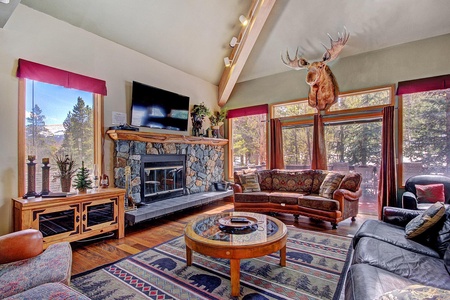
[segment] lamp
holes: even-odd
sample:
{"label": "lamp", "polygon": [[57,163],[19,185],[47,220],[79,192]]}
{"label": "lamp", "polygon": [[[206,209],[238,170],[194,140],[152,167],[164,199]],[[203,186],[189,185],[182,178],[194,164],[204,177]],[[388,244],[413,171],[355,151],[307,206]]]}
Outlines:
{"label": "lamp", "polygon": [[232,62],[233,61],[228,58],[230,57],[225,57],[224,60],[225,67],[230,67]]}
{"label": "lamp", "polygon": [[0,2],[5,4],[9,4],[10,0],[0,0]]}
{"label": "lamp", "polygon": [[236,37],[232,37],[232,38],[229,44],[231,48],[234,48],[236,44],[237,45],[239,44]]}
{"label": "lamp", "polygon": [[243,15],[242,14],[239,18],[239,20],[243,26],[246,26],[248,23],[248,19]]}

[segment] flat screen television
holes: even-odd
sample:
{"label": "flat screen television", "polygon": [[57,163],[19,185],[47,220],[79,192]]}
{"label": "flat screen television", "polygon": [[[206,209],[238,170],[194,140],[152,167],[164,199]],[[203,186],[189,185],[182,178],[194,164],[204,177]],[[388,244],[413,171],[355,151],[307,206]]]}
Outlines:
{"label": "flat screen television", "polygon": [[134,81],[132,82],[132,88],[131,125],[135,126],[181,131],[187,131],[188,127],[189,113],[189,97]]}

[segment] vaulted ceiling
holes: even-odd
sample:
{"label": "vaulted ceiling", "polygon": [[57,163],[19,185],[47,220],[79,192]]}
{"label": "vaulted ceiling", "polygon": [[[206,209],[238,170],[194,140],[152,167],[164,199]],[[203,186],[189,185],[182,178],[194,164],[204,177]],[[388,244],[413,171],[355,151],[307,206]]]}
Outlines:
{"label": "vaulted ceiling", "polygon": [[[224,57],[230,57],[232,49],[228,44],[233,36],[239,37],[243,29],[238,20],[239,15],[252,16],[254,5],[266,5],[267,17],[264,11],[255,10],[257,19],[259,12],[263,23],[260,33],[254,32],[248,55],[241,60],[242,70],[236,78],[237,83],[288,71],[281,61],[280,54],[289,49],[293,55],[296,48],[309,60],[321,59],[324,50],[322,44],[329,46],[328,32],[333,38],[346,27],[351,36],[340,57],[355,55],[413,41],[450,33],[450,6],[447,0],[332,0],[317,0],[311,1],[289,0],[136,0],[129,1],[108,0],[21,0],[20,3],[141,53],[173,67],[217,85],[225,74]],[[0,10],[18,1],[12,0],[10,4],[0,4]]]}

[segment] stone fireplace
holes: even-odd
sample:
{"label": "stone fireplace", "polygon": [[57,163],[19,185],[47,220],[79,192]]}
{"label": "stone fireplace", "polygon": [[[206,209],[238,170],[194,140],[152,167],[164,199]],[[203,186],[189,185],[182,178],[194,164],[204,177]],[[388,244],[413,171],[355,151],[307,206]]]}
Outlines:
{"label": "stone fireplace", "polygon": [[[131,197],[135,203],[149,203],[181,195],[188,195],[205,192],[214,191],[213,182],[224,180],[224,146],[228,140],[220,139],[211,139],[199,137],[190,137],[174,135],[164,135],[138,132],[116,131],[107,132],[114,139],[114,182],[116,187],[125,188],[125,166],[131,166]],[[181,168],[180,160],[184,160],[184,172]],[[149,166],[149,160],[153,160],[156,166]],[[168,189],[175,194],[166,195]]]}

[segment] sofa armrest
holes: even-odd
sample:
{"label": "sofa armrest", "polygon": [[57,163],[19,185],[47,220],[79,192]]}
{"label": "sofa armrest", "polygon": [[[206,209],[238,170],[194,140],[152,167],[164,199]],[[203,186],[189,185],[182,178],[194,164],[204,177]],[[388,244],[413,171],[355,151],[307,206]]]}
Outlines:
{"label": "sofa armrest", "polygon": [[415,195],[411,192],[404,192],[402,196],[402,207],[406,209],[410,209],[417,210],[417,200],[416,195]]}
{"label": "sofa armrest", "polygon": [[242,193],[242,186],[238,184],[234,183],[231,183],[231,185],[233,189],[234,193]]}
{"label": "sofa armrest", "polygon": [[421,214],[421,211],[387,206],[383,208],[383,220],[384,222],[403,227],[405,227],[412,219]]}
{"label": "sofa armrest", "polygon": [[359,199],[361,197],[362,193],[362,189],[359,189],[355,192],[345,189],[337,189],[333,194],[333,199],[338,200],[341,198],[345,198],[347,200],[351,200],[355,201]]}
{"label": "sofa armrest", "polygon": [[17,261],[34,257],[42,253],[43,251],[43,238],[42,234],[39,230],[31,229],[27,229],[21,231],[10,233],[0,237],[0,264],[2,264]]}

